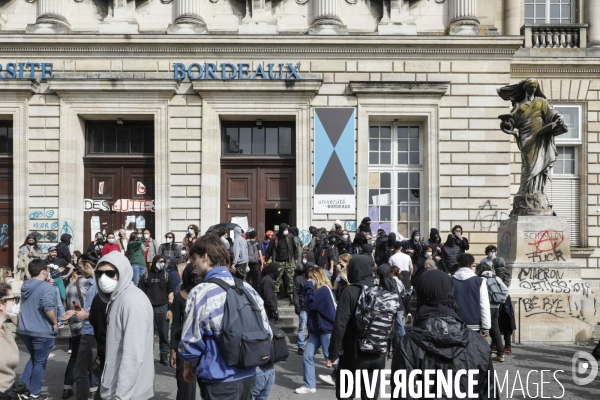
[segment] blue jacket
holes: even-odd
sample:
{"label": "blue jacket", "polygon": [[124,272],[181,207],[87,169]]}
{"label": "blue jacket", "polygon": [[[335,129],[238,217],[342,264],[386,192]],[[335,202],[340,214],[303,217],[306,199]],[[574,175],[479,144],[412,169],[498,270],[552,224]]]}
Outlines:
{"label": "blue jacket", "polygon": [[304,301],[309,310],[307,324],[310,332],[317,334],[331,334],[333,330],[333,324],[335,319],[337,303],[332,295],[332,290],[327,286],[323,286],[315,292],[314,289],[313,282],[309,280],[304,287]]}
{"label": "blue jacket", "polygon": [[25,282],[21,288],[21,295],[22,299],[21,312],[19,317],[18,334],[25,335],[48,338],[55,338],[58,331],[54,331],[52,323],[47,317],[45,312],[53,310],[57,318],[57,289],[51,284],[47,282],[35,279],[30,279]]}
{"label": "blue jacket", "polygon": [[[194,363],[200,358],[196,371],[196,376],[205,382],[224,382],[240,380],[255,375],[257,371],[255,367],[243,369],[228,366],[221,356],[217,345],[217,341],[222,333],[222,324],[224,313],[224,305],[226,298],[225,290],[213,283],[204,282],[196,286],[190,293],[186,304],[185,321],[182,330],[182,337],[179,348],[179,355],[185,361]],[[212,268],[205,276],[205,281],[215,278],[221,279],[233,286],[234,280],[226,266]],[[268,319],[264,309],[263,300],[251,286],[244,282],[244,286],[261,309],[261,313],[265,330],[272,334]]]}

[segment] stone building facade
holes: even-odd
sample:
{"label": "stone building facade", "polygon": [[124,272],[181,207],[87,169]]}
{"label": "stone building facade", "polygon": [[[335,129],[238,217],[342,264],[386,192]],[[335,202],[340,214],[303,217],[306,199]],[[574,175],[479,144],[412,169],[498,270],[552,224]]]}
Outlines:
{"label": "stone building facade", "polygon": [[[434,226],[446,237],[452,226],[461,224],[475,254],[482,255],[486,244],[496,244],[499,222],[507,218],[519,184],[520,154],[513,139],[500,130],[498,117],[511,109],[496,93],[497,88],[531,77],[538,79],[549,102],[568,115],[573,136],[558,140],[559,157],[550,196],[558,214],[569,218],[573,259],[581,268],[581,278],[600,294],[600,181],[600,97],[600,6],[594,0],[560,0],[559,7],[549,0],[286,0],[279,2],[259,0],[16,0],[0,3],[0,177],[0,212],[4,263],[15,263],[17,249],[29,232],[36,231],[45,247],[55,243],[63,232],[73,234],[73,250],[87,248],[95,231],[147,227],[159,241],[171,230],[179,242],[192,223],[202,231],[224,220],[246,221],[261,234],[285,219],[305,232],[310,225],[330,227],[337,218],[352,232],[363,217],[370,215],[376,225],[408,236],[417,227],[425,237]],[[322,199],[340,195],[351,197],[343,211],[324,212],[317,204],[316,183],[330,175],[347,178],[350,186],[328,179]]]}

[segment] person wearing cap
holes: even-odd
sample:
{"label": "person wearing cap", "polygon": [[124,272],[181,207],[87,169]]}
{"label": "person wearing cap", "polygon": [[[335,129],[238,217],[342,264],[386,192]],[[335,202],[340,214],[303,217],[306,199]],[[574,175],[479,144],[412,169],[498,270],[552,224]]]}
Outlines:
{"label": "person wearing cap", "polygon": [[[288,229],[289,227],[286,223],[282,223],[275,239],[271,241],[267,253],[270,258],[281,266],[281,272],[275,283],[275,288],[281,297],[288,297],[291,301],[293,289],[294,267],[300,255],[297,252],[296,246],[294,244],[293,238]],[[284,286],[281,289],[282,281]]]}

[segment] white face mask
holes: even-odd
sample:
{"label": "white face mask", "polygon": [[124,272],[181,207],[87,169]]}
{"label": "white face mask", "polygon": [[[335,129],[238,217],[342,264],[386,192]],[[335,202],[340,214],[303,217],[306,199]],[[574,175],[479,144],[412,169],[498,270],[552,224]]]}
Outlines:
{"label": "white face mask", "polygon": [[14,304],[10,312],[7,312],[9,318],[14,318],[18,316],[20,312],[20,304]]}
{"label": "white face mask", "polygon": [[164,267],[164,263],[157,263],[156,266],[158,270],[162,270]]}
{"label": "white face mask", "polygon": [[415,242],[418,242],[420,238],[420,236],[415,236],[414,239]]}
{"label": "white face mask", "polygon": [[288,235],[288,231],[286,230],[282,233],[287,236]]}
{"label": "white face mask", "polygon": [[488,252],[488,256],[490,259],[494,258],[495,254],[494,252],[490,252],[489,254]]}
{"label": "white face mask", "polygon": [[180,252],[182,256],[185,256],[186,254],[186,250],[184,249],[185,250],[181,250],[181,252]]}
{"label": "white face mask", "polygon": [[342,235],[342,239],[345,240],[347,240],[348,239],[348,235]]}
{"label": "white face mask", "polygon": [[114,244],[115,240],[113,237],[112,239],[108,239],[108,243],[113,244]]}
{"label": "white face mask", "polygon": [[110,278],[105,274],[103,274],[99,280],[98,283],[99,288],[105,293],[109,294],[113,292],[118,284],[118,281]]}
{"label": "white face mask", "polygon": [[7,279],[6,280],[6,284],[8,284],[9,286],[13,286],[12,285],[14,282],[14,278],[9,278]]}
{"label": "white face mask", "polygon": [[188,229],[188,233],[191,235],[193,235],[195,233],[193,229],[189,228],[191,229]]}
{"label": "white face mask", "polygon": [[149,239],[150,235],[148,234],[144,234],[144,238],[147,239]]}
{"label": "white face mask", "polygon": [[166,242],[169,243],[171,243],[172,242],[172,238],[166,238]]}
{"label": "white face mask", "polygon": [[424,254],[426,255],[424,256],[429,257],[433,255],[431,254],[433,253],[429,252]]}
{"label": "white face mask", "polygon": [[307,259],[303,258],[302,263],[305,264],[307,263]]}

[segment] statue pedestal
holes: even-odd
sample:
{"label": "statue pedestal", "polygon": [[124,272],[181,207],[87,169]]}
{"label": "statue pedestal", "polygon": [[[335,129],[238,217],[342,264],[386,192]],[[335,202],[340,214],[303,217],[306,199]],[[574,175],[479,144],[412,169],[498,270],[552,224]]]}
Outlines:
{"label": "statue pedestal", "polygon": [[568,223],[565,217],[541,216],[514,216],[507,220],[502,221],[498,230],[498,256],[504,258],[506,265],[512,276],[510,287],[510,293],[515,311],[515,318],[518,330],[516,334],[524,342],[560,342],[564,343],[585,342],[593,340],[595,324],[594,295],[581,279],[580,265],[571,261]]}

